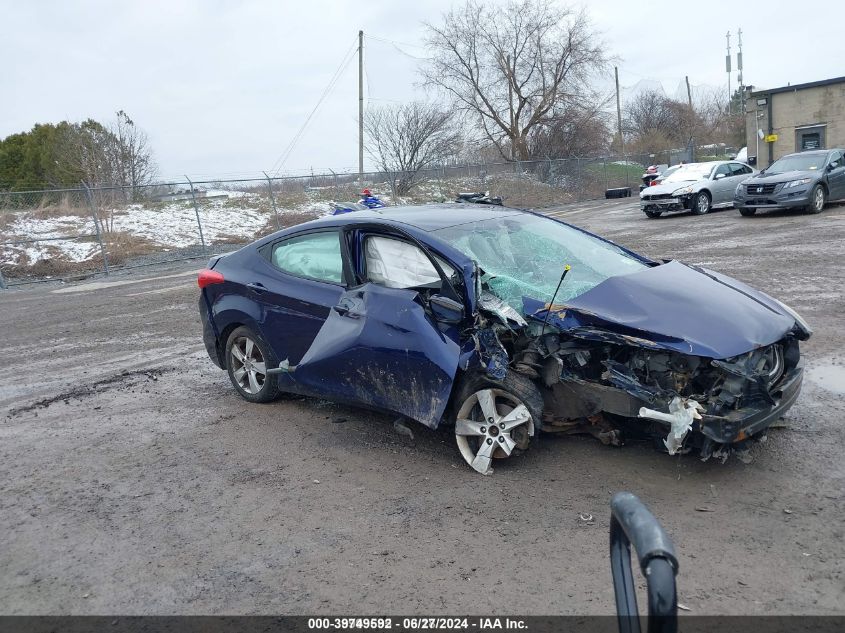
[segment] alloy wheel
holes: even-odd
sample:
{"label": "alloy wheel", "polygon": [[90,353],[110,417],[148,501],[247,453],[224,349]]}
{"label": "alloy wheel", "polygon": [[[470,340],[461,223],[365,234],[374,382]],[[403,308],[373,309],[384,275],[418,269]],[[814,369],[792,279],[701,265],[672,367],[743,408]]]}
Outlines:
{"label": "alloy wheel", "polygon": [[824,190],[820,187],[817,187],[814,192],[813,201],[813,210],[817,213],[822,211],[824,206],[825,198]]}
{"label": "alloy wheel", "polygon": [[259,347],[251,338],[244,336],[236,338],[231,348],[230,362],[232,363],[232,375],[239,387],[249,394],[257,394],[264,386],[266,379],[266,363]]}
{"label": "alloy wheel", "polygon": [[486,475],[492,473],[491,463],[494,458],[503,458],[511,456],[514,451],[526,449],[534,432],[534,421],[526,406],[516,397],[504,390],[492,388],[486,388],[472,393],[462,404],[458,412],[455,424],[456,441],[460,451],[466,462],[476,471]]}

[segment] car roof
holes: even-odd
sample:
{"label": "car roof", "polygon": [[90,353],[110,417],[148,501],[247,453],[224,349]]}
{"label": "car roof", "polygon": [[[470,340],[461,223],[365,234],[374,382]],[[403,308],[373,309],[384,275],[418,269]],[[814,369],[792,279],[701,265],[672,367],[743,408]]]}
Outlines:
{"label": "car roof", "polygon": [[310,227],[321,224],[338,226],[355,223],[371,221],[385,221],[405,224],[427,232],[458,225],[526,213],[521,210],[493,205],[466,203],[447,203],[410,206],[399,206],[357,211],[337,216],[327,216],[308,223]]}
{"label": "car roof", "polygon": [[794,156],[807,155],[812,155],[816,154],[821,155],[825,155],[832,151],[833,151],[839,148],[831,148],[829,149],[823,149],[809,150],[798,152],[794,152],[790,154],[784,155],[782,158]]}

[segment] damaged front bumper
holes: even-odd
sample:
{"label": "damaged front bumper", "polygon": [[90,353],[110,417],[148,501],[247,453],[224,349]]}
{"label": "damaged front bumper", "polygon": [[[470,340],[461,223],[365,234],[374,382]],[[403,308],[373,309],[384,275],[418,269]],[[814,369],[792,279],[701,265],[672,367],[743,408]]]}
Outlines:
{"label": "damaged front bumper", "polygon": [[772,387],[771,394],[774,403],[767,406],[749,406],[733,410],[722,416],[702,414],[702,419],[693,425],[693,432],[699,432],[714,442],[727,444],[740,442],[758,435],[786,413],[798,398],[803,380],[803,364],[799,365],[789,371]]}
{"label": "damaged front bumper", "polygon": [[641,211],[679,211],[691,208],[691,195],[665,196],[655,196],[651,197],[641,197],[640,206]]}

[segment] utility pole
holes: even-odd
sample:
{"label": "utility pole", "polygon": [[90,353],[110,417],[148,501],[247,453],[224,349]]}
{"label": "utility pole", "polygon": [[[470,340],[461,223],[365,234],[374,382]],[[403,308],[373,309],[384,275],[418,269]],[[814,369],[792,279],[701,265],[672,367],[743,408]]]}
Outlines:
{"label": "utility pole", "polygon": [[618,67],[614,67],[615,76],[616,96],[617,115],[618,131],[620,139],[620,150],[624,161],[625,154],[624,151],[624,141],[622,125],[621,107],[619,83],[618,71]]}
{"label": "utility pole", "polygon": [[363,84],[363,30],[359,30],[358,38],[359,42],[358,52],[359,54],[359,76],[358,80],[359,94],[359,157],[359,182],[363,186],[363,175],[364,169],[363,164],[364,158],[364,107]]}
{"label": "utility pole", "polygon": [[731,34],[729,30],[726,35],[727,46],[726,63],[726,71],[728,75],[728,114],[730,114],[731,106],[731,84],[730,80],[731,74],[731,61],[730,42]]}
{"label": "utility pole", "polygon": [[691,141],[693,140],[693,128],[695,124],[695,115],[691,95],[691,90],[688,76],[685,76],[686,87],[687,91],[690,121],[690,127],[688,131],[689,138],[688,142],[689,154],[690,163],[695,160],[694,152],[695,154],[694,145]]}
{"label": "utility pole", "polygon": [[742,42],[742,32],[740,27],[737,34],[738,40],[737,67],[738,71],[738,78],[740,93],[742,96],[741,100],[742,108],[742,112],[745,113],[744,83],[743,76],[743,65]]}
{"label": "utility pole", "polygon": [[685,76],[686,86],[688,98],[688,102],[689,108],[691,113],[693,113],[693,106],[691,96],[691,92],[689,80],[688,76]]}

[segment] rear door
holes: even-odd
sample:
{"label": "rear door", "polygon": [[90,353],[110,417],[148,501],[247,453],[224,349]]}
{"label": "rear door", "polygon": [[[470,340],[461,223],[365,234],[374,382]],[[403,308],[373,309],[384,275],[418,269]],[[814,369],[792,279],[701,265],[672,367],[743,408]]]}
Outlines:
{"label": "rear door", "polygon": [[258,324],[262,337],[268,342],[280,361],[286,360],[295,365],[306,352],[328,317],[331,308],[344,293],[345,277],[340,231],[335,228],[294,235],[264,246],[260,251],[262,258],[261,263],[253,272],[251,282],[246,284],[246,291],[261,308]]}
{"label": "rear door", "polygon": [[[357,271],[363,283],[342,293],[310,347],[289,376],[304,390],[322,394],[330,398],[362,403],[401,414],[433,427],[439,423],[449,399],[460,355],[458,328],[435,322],[427,306],[428,296],[441,292],[443,279],[430,258],[413,240],[370,233],[355,240],[360,246],[360,256],[352,259],[361,263]],[[446,262],[437,261],[446,276],[454,269]]]}
{"label": "rear door", "polygon": [[730,163],[731,173],[731,187],[729,193],[730,200],[733,200],[736,189],[737,186],[752,175],[753,171],[749,166],[738,162],[734,163]]}

